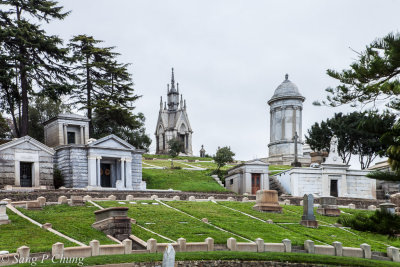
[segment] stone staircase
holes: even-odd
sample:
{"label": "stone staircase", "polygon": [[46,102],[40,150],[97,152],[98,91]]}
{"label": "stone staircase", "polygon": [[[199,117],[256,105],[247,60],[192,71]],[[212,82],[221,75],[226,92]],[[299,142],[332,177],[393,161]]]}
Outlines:
{"label": "stone staircase", "polygon": [[224,186],[220,179],[217,175],[211,175],[211,176],[220,186],[224,187]]}
{"label": "stone staircase", "polygon": [[288,194],[288,193],[283,187],[279,181],[275,176],[269,176],[269,188],[270,190],[274,190],[278,191],[278,194],[279,196],[283,194]]}

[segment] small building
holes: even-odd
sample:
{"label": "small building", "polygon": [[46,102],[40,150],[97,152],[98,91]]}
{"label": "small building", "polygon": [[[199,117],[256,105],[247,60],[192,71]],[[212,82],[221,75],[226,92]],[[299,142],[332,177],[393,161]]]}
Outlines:
{"label": "small building", "polygon": [[51,148],[28,136],[25,136],[0,145],[0,187],[8,185],[15,187],[32,187],[36,188],[43,187],[51,188],[54,186],[53,181],[53,158],[55,151]]}
{"label": "small building", "polygon": [[55,163],[60,170],[64,178],[65,187],[72,188],[87,188],[91,190],[103,190],[107,189],[128,190],[142,190],[146,189],[146,184],[142,179],[142,163],[141,161],[144,150],[137,149],[122,139],[114,135],[107,136],[98,140],[93,139],[89,139],[89,119],[83,116],[72,114],[62,114],[44,123],[46,144],[54,148],[55,152]]}
{"label": "small building", "polygon": [[182,94],[179,93],[179,83],[175,83],[174,74],[174,70],[172,69],[171,87],[168,84],[167,93],[168,101],[163,103],[162,96],[160,102],[160,107],[155,134],[156,140],[156,154],[168,154],[169,150],[168,141],[175,138],[179,139],[184,144],[181,153],[185,155],[191,156],[193,155],[192,148],[192,136],[193,132],[189,122],[188,114],[187,113],[186,100],[183,100]]}
{"label": "small building", "polygon": [[337,147],[338,141],[336,137],[334,136],[331,141],[330,152],[328,157],[325,162],[321,164],[319,168],[293,168],[278,174],[274,176],[280,183],[287,192],[293,196],[297,196],[301,197],[307,194],[312,194],[321,197],[326,197],[330,196],[337,197],[363,198],[368,199],[376,199],[376,180],[365,177],[368,171],[362,170],[353,170],[349,168],[350,166],[343,163],[338,153]]}
{"label": "small building", "polygon": [[[392,194],[394,194],[400,192],[400,182],[396,181],[392,181],[376,180],[377,196],[378,199],[383,199],[387,193]],[[389,172],[392,170],[391,169],[387,159],[383,161],[378,162],[374,165],[367,169],[372,172],[379,171],[385,172]]]}
{"label": "small building", "polygon": [[269,190],[268,164],[260,160],[256,159],[256,160],[249,161],[242,164],[236,166],[228,170],[228,174],[225,178],[225,188],[236,193],[241,194],[247,193],[250,194],[255,194],[259,190]]}

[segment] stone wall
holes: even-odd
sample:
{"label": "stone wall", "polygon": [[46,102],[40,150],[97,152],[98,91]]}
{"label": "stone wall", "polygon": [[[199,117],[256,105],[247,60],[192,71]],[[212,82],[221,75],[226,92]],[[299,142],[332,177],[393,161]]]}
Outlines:
{"label": "stone wall", "polygon": [[0,187],[4,186],[5,185],[14,185],[15,183],[15,173],[14,150],[10,148],[11,149],[6,149],[0,152]]}
{"label": "stone wall", "polygon": [[84,146],[64,146],[57,148],[55,159],[57,166],[60,170],[63,175],[64,179],[64,184],[66,187],[83,188],[88,186],[88,166],[87,151]]}
{"label": "stone wall", "polygon": [[[195,266],[200,267],[247,267],[255,266],[260,267],[258,266],[273,267],[284,267],[288,266],[293,267],[316,267],[321,265],[305,263],[274,262],[272,261],[244,261],[236,260],[232,261],[224,260],[217,260],[215,261],[179,261],[175,262],[175,266],[180,267],[191,267]],[[135,263],[135,266],[148,267],[161,266],[162,262],[145,262],[140,263]],[[125,266],[123,263],[121,267]],[[126,266],[132,266],[131,264]]]}

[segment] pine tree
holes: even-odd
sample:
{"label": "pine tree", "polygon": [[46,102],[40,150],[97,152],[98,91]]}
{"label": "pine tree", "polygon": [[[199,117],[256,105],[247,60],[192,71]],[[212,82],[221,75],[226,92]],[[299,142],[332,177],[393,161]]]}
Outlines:
{"label": "pine tree", "polygon": [[66,63],[69,62],[68,53],[68,49],[62,47],[62,40],[57,36],[47,35],[40,25],[32,22],[33,17],[35,21],[48,23],[54,19],[63,20],[70,12],[63,12],[63,7],[58,5],[57,1],[45,0],[37,0],[33,1],[19,0],[4,0],[0,2],[0,47],[1,65],[7,67],[2,71],[3,76],[0,79],[0,83],[2,90],[2,107],[9,111],[12,116],[15,129],[18,136],[28,135],[29,106],[29,97],[34,94],[39,92],[55,99],[71,90],[69,80],[73,78]]}
{"label": "pine tree", "polygon": [[[80,108],[86,110],[88,118],[92,120],[94,110],[99,109],[108,109],[121,108],[129,110],[134,110],[132,103],[140,97],[134,94],[133,84],[131,76],[127,70],[128,64],[117,63],[116,58],[119,54],[113,51],[115,47],[100,47],[97,45],[103,41],[96,40],[91,36],[83,35],[79,35],[71,39],[70,47],[73,53],[73,59],[75,63],[74,69],[79,79],[76,89],[72,96],[77,100],[76,103]],[[89,127],[91,136],[94,134],[94,126],[92,121]]]}

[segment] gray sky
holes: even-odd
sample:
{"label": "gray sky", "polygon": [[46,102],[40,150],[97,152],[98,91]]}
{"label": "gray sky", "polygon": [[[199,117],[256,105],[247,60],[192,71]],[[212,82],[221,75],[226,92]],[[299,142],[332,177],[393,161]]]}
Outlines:
{"label": "gray sky", "polygon": [[193,131],[193,152],[197,155],[201,145],[205,145],[206,153],[213,154],[218,146],[230,145],[238,159],[247,160],[268,155],[269,129],[269,110],[267,102],[276,88],[284,79],[285,72],[289,74],[289,79],[297,85],[300,91],[306,98],[303,115],[303,134],[315,122],[331,117],[335,112],[349,111],[349,108],[314,107],[311,102],[325,98],[324,89],[337,83],[326,75],[326,69],[331,68],[339,70],[347,67],[357,56],[350,48],[359,51],[376,38],[399,29],[399,18],[400,3],[396,1],[321,1],[211,0],[142,1],[132,0],[62,0],[61,4],[73,13],[63,21],[50,23],[46,28],[50,33],[59,35],[66,40],[77,34],[88,34],[105,41],[104,45],[117,47],[116,51],[122,54],[119,61],[133,64],[130,68],[135,84],[136,92],[143,96],[137,103],[137,110],[146,115],[146,130],[153,140],[151,152],[155,151],[154,134],[159,107],[160,96],[166,97],[166,87],[170,80],[171,67],[175,67],[175,77],[187,102],[187,110]]}

